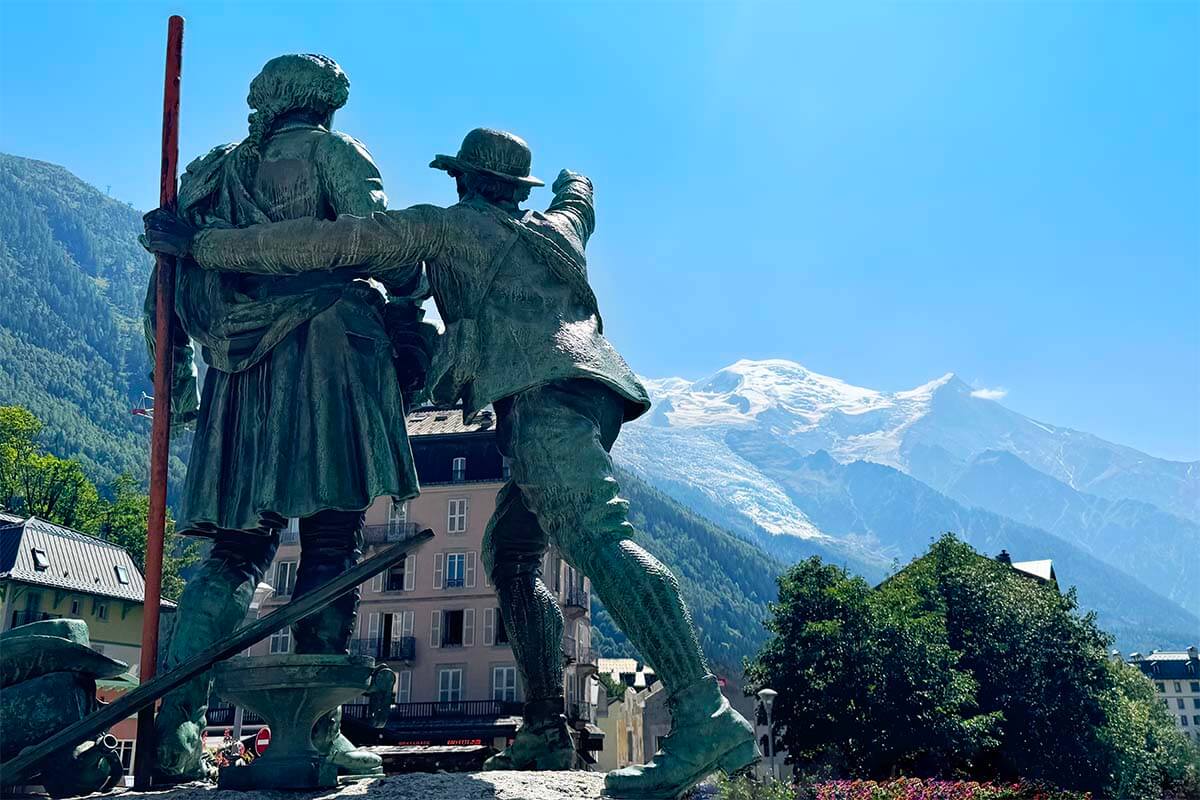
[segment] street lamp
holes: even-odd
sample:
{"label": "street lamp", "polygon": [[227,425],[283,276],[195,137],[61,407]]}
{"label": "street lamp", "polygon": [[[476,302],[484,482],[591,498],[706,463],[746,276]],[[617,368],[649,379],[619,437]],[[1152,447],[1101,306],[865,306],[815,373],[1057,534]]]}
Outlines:
{"label": "street lamp", "polygon": [[757,693],[757,698],[761,701],[765,709],[767,717],[768,735],[768,755],[771,765],[771,776],[773,781],[777,780],[775,763],[774,740],[774,734],[772,720],[772,710],[774,701],[778,693],[770,688],[764,688]]}

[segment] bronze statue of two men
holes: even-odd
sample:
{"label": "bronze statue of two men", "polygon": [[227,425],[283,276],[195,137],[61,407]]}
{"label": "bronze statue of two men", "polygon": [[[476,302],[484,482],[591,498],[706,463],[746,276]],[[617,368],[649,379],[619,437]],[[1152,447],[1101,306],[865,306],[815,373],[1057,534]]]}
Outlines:
{"label": "bronze statue of two men", "polygon": [[[561,610],[541,579],[541,558],[550,542],[591,581],[598,597],[665,684],[674,727],[649,764],[610,772],[606,789],[618,797],[675,798],[714,770],[737,771],[758,758],[752,727],[728,705],[706,665],[674,575],[636,543],[609,453],[622,425],[649,409],[645,388],[606,339],[583,252],[595,225],[591,182],[564,169],[552,185],[554,199],[543,213],[520,209],[533,187],[544,185],[530,174],[531,151],[518,136],[494,130],[471,130],[456,156],[438,155],[431,164],[455,179],[460,202],[448,208],[426,205],[388,212],[378,173],[362,145],[330,128],[332,115],[347,99],[348,83],[334,61],[320,56],[286,56],[270,61],[251,86],[251,135],[240,144],[218,148],[187,169],[177,215],[158,210],[147,215],[147,245],[180,258],[176,306],[180,324],[175,382],[194,398],[187,338],[201,343],[207,371],[181,514],[181,530],[214,538],[212,555],[188,585],[168,657],[174,664],[238,623],[273,554],[284,520],[299,516],[302,553],[296,595],[315,587],[360,558],[363,512],[377,496],[409,498],[418,491],[403,418],[412,392],[437,403],[461,403],[468,419],[490,403],[496,411],[499,445],[512,467],[485,536],[484,557],[525,688],[524,722],[510,747],[487,762],[492,769],[569,769],[576,756],[564,715]],[[158,770],[165,779],[195,777],[208,683],[200,680],[168,696],[159,717]],[[297,652],[347,652],[358,598],[351,595],[295,628]],[[346,772],[371,772],[378,763],[340,736],[336,711],[318,725],[320,744]],[[438,337],[421,318],[419,303],[430,291],[446,328]]]}

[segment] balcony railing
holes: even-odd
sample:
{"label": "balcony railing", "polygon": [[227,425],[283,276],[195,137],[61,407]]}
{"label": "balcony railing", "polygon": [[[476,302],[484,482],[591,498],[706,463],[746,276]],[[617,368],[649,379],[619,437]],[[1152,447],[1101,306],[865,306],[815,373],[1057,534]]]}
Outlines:
{"label": "balcony railing", "polygon": [[13,612],[11,628],[39,621],[61,618],[61,615],[51,614],[44,612],[26,609]]}
{"label": "balcony railing", "polygon": [[415,644],[416,640],[414,636],[403,636],[388,640],[380,638],[371,638],[365,637],[351,641],[351,653],[355,655],[367,656],[386,661],[415,661]]}
{"label": "balcony railing", "polygon": [[444,581],[444,586],[446,589],[455,588],[462,588],[464,585],[464,577],[446,577]]}
{"label": "balcony railing", "polygon": [[[228,727],[233,725],[236,710],[233,705],[222,704],[209,707],[206,713],[206,720],[209,727]],[[251,710],[244,710],[243,717],[243,723],[252,725],[265,724],[265,720]]]}
{"label": "balcony railing", "polygon": [[[492,700],[464,701],[446,702],[421,702],[392,704],[389,719],[394,720],[457,719],[469,718],[484,719],[521,715],[523,705],[519,702]],[[368,704],[349,704],[343,706],[343,715],[353,719],[364,719],[368,712]]]}
{"label": "balcony railing", "polygon": [[587,611],[589,607],[589,592],[583,589],[576,587],[568,587],[564,596],[563,605],[569,609],[578,609],[583,611]]}
{"label": "balcony railing", "polygon": [[393,523],[382,525],[371,525],[365,526],[363,532],[365,545],[384,545],[398,542],[415,535],[418,527],[416,523]]}
{"label": "balcony railing", "polygon": [[568,704],[568,713],[570,721],[578,721],[595,722],[595,706],[589,703],[583,702],[573,702]]}

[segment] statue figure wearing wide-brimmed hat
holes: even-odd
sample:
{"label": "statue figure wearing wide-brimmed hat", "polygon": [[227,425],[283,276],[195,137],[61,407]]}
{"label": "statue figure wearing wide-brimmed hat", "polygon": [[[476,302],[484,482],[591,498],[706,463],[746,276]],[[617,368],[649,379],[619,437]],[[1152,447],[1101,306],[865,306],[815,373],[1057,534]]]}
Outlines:
{"label": "statue figure wearing wide-brimmed hat", "polygon": [[[301,596],[357,563],[362,545],[363,512],[378,496],[406,499],[416,494],[417,482],[405,426],[404,395],[422,385],[427,356],[422,353],[421,312],[412,296],[418,277],[399,282],[383,276],[391,303],[374,287],[345,273],[269,276],[236,270],[216,274],[181,258],[177,288],[176,398],[182,398],[180,411],[197,419],[180,509],[179,531],[214,539],[211,556],[188,582],[179,606],[179,626],[167,654],[168,669],[241,624],[254,591],[276,551],[279,530],[298,517],[302,553],[294,593]],[[348,99],[349,81],[334,60],[318,55],[286,55],[270,60],[250,85],[250,134],[240,143],[222,146],[190,165],[180,185],[179,214],[197,227],[236,227],[301,218],[333,218],[339,214],[369,215],[386,207],[380,175],[367,151],[352,137],[330,130],[333,115]],[[195,778],[210,772],[201,761],[200,736],[211,682],[205,676],[167,695],[158,716],[157,779],[166,782]],[[357,590],[293,627],[297,653],[345,653],[354,630]],[[345,772],[378,771],[379,756],[356,749],[339,732],[337,712],[320,722],[313,738]],[[198,342],[208,369],[197,416],[189,339]],[[145,309],[152,344],[153,287]],[[384,320],[399,323],[392,339]]]}
{"label": "statue figure wearing wide-brimmed hat", "polygon": [[674,575],[637,543],[608,453],[623,424],[650,407],[642,384],[604,336],[596,299],[588,283],[584,248],[594,228],[593,189],[587,177],[563,170],[553,184],[554,199],[544,212],[524,211],[518,206],[540,182],[530,176],[530,151],[521,138],[480,128],[468,134],[456,156],[437,156],[431,166],[448,171],[456,180],[460,202],[449,208],[425,206],[332,221],[294,221],[236,231],[194,231],[169,214],[154,211],[146,217],[150,245],[166,253],[191,254],[203,268],[251,270],[270,276],[304,272],[366,274],[410,281],[418,267],[394,267],[424,261],[445,328],[427,387],[437,402],[462,401],[468,418],[490,402],[496,408],[499,447],[510,460],[511,478],[501,491],[485,537],[484,556],[526,688],[524,723],[512,745],[487,765],[493,768],[550,769],[570,767],[574,755],[563,714],[562,613],[541,579],[541,558],[551,540],[570,564],[588,576],[605,607],[666,684],[674,729],[650,764],[610,772],[605,781],[611,792],[628,797],[675,798],[714,770],[737,771],[758,758],[752,726],[731,708],[706,665]]}

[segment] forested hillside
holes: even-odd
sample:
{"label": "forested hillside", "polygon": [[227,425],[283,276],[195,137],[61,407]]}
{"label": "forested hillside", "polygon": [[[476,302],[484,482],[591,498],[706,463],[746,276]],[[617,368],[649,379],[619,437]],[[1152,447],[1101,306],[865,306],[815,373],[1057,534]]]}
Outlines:
{"label": "forested hillside", "polygon": [[149,386],[150,365],[143,342],[140,309],[151,261],[135,240],[141,228],[140,212],[101,193],[59,166],[0,153],[0,339],[0,405],[24,405],[45,422],[44,441],[50,451],[80,460],[96,482],[107,485],[120,473],[129,473],[140,483],[145,482],[149,421],[130,415],[130,409]]}
{"label": "forested hillside", "polygon": [[[631,520],[639,532],[638,542],[670,568],[679,579],[684,599],[699,629],[703,651],[718,669],[740,673],[743,657],[755,655],[767,635],[761,623],[768,615],[767,604],[777,598],[776,578],[785,566],[750,544],[697,515],[629,473],[620,474],[621,494],[631,503]],[[594,603],[593,643],[606,656],[637,655],[598,602]]]}

